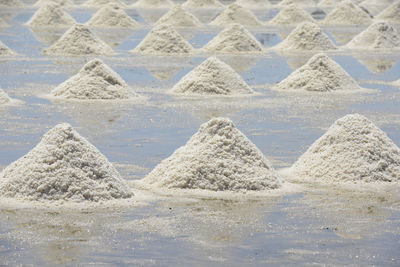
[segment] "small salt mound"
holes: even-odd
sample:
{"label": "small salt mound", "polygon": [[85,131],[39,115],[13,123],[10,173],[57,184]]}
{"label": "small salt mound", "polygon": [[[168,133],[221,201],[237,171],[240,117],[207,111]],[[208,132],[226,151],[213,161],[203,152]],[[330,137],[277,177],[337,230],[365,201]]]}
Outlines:
{"label": "small salt mound", "polygon": [[109,55],[114,54],[114,52],[111,47],[110,47],[96,36],[85,26],[81,24],[75,24],[56,41],[53,45],[48,48],[43,50],[43,53],[47,55],[87,55],[91,54],[104,55]]}
{"label": "small salt mound", "polygon": [[376,18],[380,20],[386,21],[392,23],[400,24],[400,1],[397,1],[390,6],[383,10]]}
{"label": "small salt mound", "polygon": [[314,56],[304,65],[295,71],[284,80],[277,84],[276,88],[280,90],[301,90],[322,92],[335,91],[342,91],[346,90],[349,91],[361,89],[357,83],[341,66],[324,54],[321,53]]}
{"label": "small salt mound", "polygon": [[83,4],[83,6],[92,7],[102,7],[109,4],[113,4],[117,5],[121,7],[127,7],[127,5],[123,2],[119,0],[89,0]]}
{"label": "small salt mound", "polygon": [[338,4],[336,8],[331,11],[325,18],[321,23],[328,25],[364,25],[371,24],[372,20],[370,16],[363,10],[355,4],[350,0],[345,0]]}
{"label": "small salt mound", "polygon": [[303,154],[291,168],[291,173],[299,179],[309,180],[329,183],[336,182],[370,182],[383,181],[388,182],[392,181],[396,182],[400,182],[400,150],[386,134],[365,117],[358,114],[350,114],[336,121],[323,136],[313,143],[311,147]]}
{"label": "small salt mound", "polygon": [[59,6],[67,7],[67,6],[69,7],[74,5],[74,3],[69,0],[39,0],[33,5],[36,6],[41,6],[51,4],[55,4]]}
{"label": "small salt mound", "polygon": [[227,28],[222,31],[208,43],[203,47],[204,50],[209,51],[215,52],[234,53],[238,53],[243,52],[248,53],[261,52],[263,51],[263,47],[253,35],[240,24],[232,24]]}
{"label": "small salt mound", "polygon": [[156,25],[164,24],[168,24],[174,27],[199,27],[203,25],[194,15],[185,10],[180,6],[176,5],[168,12],[159,19],[155,24]]}
{"label": "small salt mound", "polygon": [[289,50],[298,51],[303,51],[310,50],[315,51],[332,50],[337,48],[332,42],[327,35],[323,32],[319,26],[314,23],[310,22],[303,22],[296,27],[281,43],[276,46],[276,49],[283,51],[291,51]]}
{"label": "small salt mound", "polygon": [[400,47],[400,35],[392,26],[385,22],[376,22],[371,25],[365,30],[359,34],[354,37],[346,46],[353,49],[391,49]]}
{"label": "small salt mound", "polygon": [[295,4],[299,6],[308,7],[314,7],[316,4],[317,3],[313,0],[283,0],[277,5],[282,6],[287,6],[293,4]]}
{"label": "small salt mound", "polygon": [[283,25],[292,25],[307,21],[316,23],[316,22],[310,14],[304,10],[298,7],[294,4],[285,7],[270,21],[269,22],[270,24]]}
{"label": "small salt mound", "polygon": [[89,62],[75,75],[52,90],[51,95],[59,98],[83,100],[93,100],[98,99],[103,100],[128,99],[132,97],[137,97],[136,93],[131,93],[129,87],[123,79],[119,75],[106,65],[100,59],[94,59]]}
{"label": "small salt mound", "polygon": [[169,25],[159,25],[154,27],[146,37],[142,41],[132,52],[135,52],[143,54],[186,54],[192,52],[193,48],[182,36]]}
{"label": "small salt mound", "polygon": [[140,24],[133,19],[128,15],[125,12],[119,5],[114,4],[110,4],[103,7],[93,15],[93,16],[87,23],[87,25],[101,27],[110,27],[131,28],[139,28]]}
{"label": "small salt mound", "polygon": [[244,134],[240,132],[230,120],[225,118],[215,118],[203,124],[202,124],[198,132],[192,136],[186,144],[178,149],[168,158],[164,160],[149,174],[142,181],[159,188],[180,189],[200,189],[218,191],[269,190],[281,187],[281,180],[278,174],[275,172],[270,163],[261,152]]}
{"label": "small salt mound", "polygon": [[83,201],[100,201],[125,198],[129,198],[133,196],[132,191],[113,166],[96,148],[80,135],[68,124],[64,123],[56,126],[50,130],[43,136],[41,141],[27,154],[11,164],[0,173],[0,196],[7,197],[23,200],[33,200],[38,201],[42,200]]}
{"label": "small salt mound", "polygon": [[25,25],[32,27],[68,27],[76,23],[74,19],[68,13],[61,9],[59,5],[55,4],[48,4],[40,7],[31,18]]}
{"label": "small salt mound", "polygon": [[133,4],[132,7],[147,8],[169,8],[174,6],[175,5],[172,1],[168,0],[139,0]]}
{"label": "small salt mound", "polygon": [[233,3],[233,4],[229,5],[227,9],[225,10],[219,15],[211,22],[210,21],[210,25],[219,26],[227,26],[230,24],[234,23],[238,23],[245,26],[261,26],[264,24],[260,21],[259,21],[257,17],[250,11],[237,4]]}
{"label": "small salt mound", "polygon": [[219,8],[223,7],[223,3],[222,5],[221,2],[217,0],[189,0],[182,4],[183,7],[190,8]]}
{"label": "small salt mound", "polygon": [[0,87],[0,105],[2,105],[7,104],[11,102],[11,100],[7,93],[3,90]]}
{"label": "small salt mound", "polygon": [[191,95],[230,95],[253,94],[254,92],[241,77],[228,65],[215,57],[210,57],[197,67],[186,75],[172,88],[171,92],[173,93]]}
{"label": "small salt mound", "polygon": [[263,8],[267,8],[271,7],[271,3],[267,0],[237,0],[236,3],[246,8],[257,9]]}
{"label": "small salt mound", "polygon": [[6,7],[20,7],[24,6],[24,3],[19,0],[0,0],[0,8],[1,6]]}
{"label": "small salt mound", "polygon": [[318,5],[321,6],[335,6],[339,4],[339,3],[343,1],[344,0],[323,0],[319,2]]}
{"label": "small salt mound", "polygon": [[0,56],[12,56],[16,54],[8,47],[0,41]]}

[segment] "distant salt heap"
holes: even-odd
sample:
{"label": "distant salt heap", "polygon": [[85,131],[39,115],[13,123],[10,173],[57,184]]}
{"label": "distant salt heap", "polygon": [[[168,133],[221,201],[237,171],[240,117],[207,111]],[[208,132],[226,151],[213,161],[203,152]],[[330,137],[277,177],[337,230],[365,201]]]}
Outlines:
{"label": "distant salt heap", "polygon": [[306,7],[313,7],[317,4],[316,3],[314,0],[283,0],[277,5],[282,6],[287,6],[293,4],[295,4],[299,6]]}
{"label": "distant salt heap", "polygon": [[375,182],[379,181],[390,182],[400,182],[400,150],[387,135],[364,116],[357,114],[350,114],[336,121],[323,136],[318,139],[297,161],[291,168],[291,173],[297,179],[328,183],[341,182]]}
{"label": "distant salt heap", "polygon": [[182,4],[183,7],[188,8],[219,8],[223,7],[223,3],[222,5],[221,2],[217,0],[189,0]]}
{"label": "distant salt heap", "polygon": [[249,53],[257,53],[263,51],[263,47],[253,35],[240,24],[233,24],[228,27],[222,31],[208,43],[202,48],[207,51],[227,53],[242,53],[240,52]]}
{"label": "distant salt heap", "polygon": [[287,6],[280,10],[280,11],[273,19],[269,21],[270,24],[281,25],[293,25],[298,24],[302,22],[308,21],[311,22],[316,23],[316,22],[310,14],[301,8],[297,7],[297,5],[293,4]]}
{"label": "distant salt heap", "polygon": [[63,10],[59,5],[55,4],[48,4],[40,7],[26,24],[27,26],[34,27],[69,27],[76,23],[73,17]]}
{"label": "distant salt heap", "polygon": [[19,0],[0,0],[0,7],[20,7],[24,6],[24,3]]}
{"label": "distant salt heap", "polygon": [[135,52],[143,54],[162,54],[166,55],[173,54],[184,54],[191,53],[193,49],[191,45],[176,31],[172,27],[168,25],[159,25],[154,27],[146,37],[142,41],[132,52]]}
{"label": "distant salt heap", "polygon": [[385,9],[380,13],[377,15],[376,19],[382,20],[391,23],[400,24],[400,0],[391,5]]}
{"label": "distant salt heap", "polygon": [[55,4],[59,6],[66,7],[74,6],[74,3],[69,0],[39,0],[33,5],[36,6],[42,6],[50,4]]}
{"label": "distant salt heap", "polygon": [[7,104],[11,102],[11,100],[7,93],[3,90],[0,87],[0,105],[2,105]]}
{"label": "distant salt heap", "polygon": [[338,4],[336,8],[331,11],[325,18],[322,23],[326,25],[367,25],[372,23],[372,19],[367,13],[354,3],[350,0],[345,0]]}
{"label": "distant salt heap", "polygon": [[335,91],[352,91],[361,89],[357,83],[341,66],[324,54],[321,53],[314,56],[304,65],[295,71],[285,79],[276,85],[276,88],[280,90],[301,90],[322,92]]}
{"label": "distant salt heap", "polygon": [[132,197],[133,193],[129,187],[106,157],[98,151],[96,147],[91,144],[74,130],[69,124],[66,123],[57,125],[45,134],[40,142],[27,154],[11,164],[0,173],[0,195],[3,197],[14,198],[20,200],[43,201],[71,201],[75,202],[90,201],[94,202]]}
{"label": "distant salt heap", "polygon": [[127,7],[127,6],[123,1],[117,0],[88,0],[82,5],[84,6],[91,7],[95,7],[100,8],[98,7],[103,7],[106,5],[110,4],[114,4],[119,6],[123,8]]}
{"label": "distant salt heap", "polygon": [[210,21],[210,25],[217,26],[227,26],[230,24],[234,23],[238,23],[244,26],[262,26],[263,24],[252,12],[235,3],[229,5],[226,10],[225,10],[219,15],[211,22]]}
{"label": "distant salt heap", "polygon": [[254,92],[241,77],[228,65],[215,57],[210,57],[197,67],[186,75],[172,88],[171,92],[173,93],[189,95],[230,95],[253,94]]}
{"label": "distant salt heap", "polygon": [[281,186],[281,179],[272,167],[270,163],[261,152],[244,134],[240,132],[230,120],[225,118],[215,118],[203,124],[202,124],[198,132],[192,136],[186,144],[178,149],[168,158],[164,160],[149,174],[142,181],[158,188],[177,189],[199,189],[215,191],[238,191],[249,190],[253,191],[277,189]]}
{"label": "distant salt heap", "polygon": [[376,22],[371,25],[365,30],[359,34],[354,37],[346,46],[352,49],[396,49],[400,48],[400,35],[392,26],[385,22]]}
{"label": "distant salt heap", "polygon": [[125,12],[119,5],[115,4],[108,4],[95,13],[91,19],[87,23],[87,25],[101,27],[109,27],[130,28],[139,28],[140,24],[133,19],[128,15]]}
{"label": "distant salt heap", "polygon": [[145,8],[169,8],[174,6],[175,5],[172,1],[168,0],[139,0],[133,4],[132,7]]}
{"label": "distant salt heap", "polygon": [[176,5],[158,20],[155,24],[155,25],[168,24],[174,27],[201,27],[203,24],[192,14],[185,10],[180,6]]}
{"label": "distant salt heap", "polygon": [[85,26],[81,24],[75,24],[56,41],[53,45],[48,48],[43,50],[43,53],[47,55],[87,55],[91,54],[102,55],[110,55],[114,53],[111,47],[110,47],[96,36]]}
{"label": "distant salt heap", "polygon": [[255,9],[268,8],[272,6],[270,2],[267,0],[237,0],[236,3],[246,8],[253,9]]}
{"label": "distant salt heap", "polygon": [[12,56],[16,54],[8,47],[0,41],[0,56]]}

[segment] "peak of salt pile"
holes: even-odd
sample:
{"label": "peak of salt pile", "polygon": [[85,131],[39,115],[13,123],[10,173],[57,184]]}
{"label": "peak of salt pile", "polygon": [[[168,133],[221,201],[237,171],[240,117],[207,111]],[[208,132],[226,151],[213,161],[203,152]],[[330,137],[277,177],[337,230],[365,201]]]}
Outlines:
{"label": "peak of salt pile", "polygon": [[321,6],[335,6],[339,4],[339,3],[343,1],[344,0],[323,0],[319,2],[318,5]]}
{"label": "peak of salt pile", "polygon": [[171,92],[174,93],[190,95],[229,95],[252,94],[254,92],[241,77],[228,65],[215,57],[210,57],[186,75],[172,88]]}
{"label": "peak of salt pile", "polygon": [[228,27],[222,31],[208,43],[202,48],[207,51],[230,53],[238,53],[243,52],[248,53],[261,52],[263,51],[263,47],[253,35],[246,29],[242,25],[238,24],[233,24]]}
{"label": "peak of salt pile", "polygon": [[87,25],[101,27],[110,27],[133,28],[137,28],[141,25],[133,19],[128,15],[125,12],[119,5],[115,4],[108,4],[96,12],[93,16],[87,23]]}
{"label": "peak of salt pile", "polygon": [[349,91],[354,90],[361,89],[357,83],[341,66],[324,54],[320,53],[312,57],[308,62],[288,76],[288,77],[276,85],[276,88],[282,90],[301,90],[323,92],[343,90]]}
{"label": "peak of salt pile", "polygon": [[109,55],[114,54],[114,52],[111,47],[110,47],[90,31],[85,25],[79,24],[75,24],[62,35],[53,45],[48,48],[43,50],[43,53],[47,55],[87,55],[91,54],[104,55]]}
{"label": "peak of salt pile", "polygon": [[24,6],[24,3],[19,0],[0,0],[0,8],[1,6],[6,7],[20,7]]}
{"label": "peak of salt pile", "polygon": [[300,51],[311,50],[315,51],[331,50],[338,49],[332,42],[329,38],[321,29],[317,24],[310,22],[303,22],[296,27],[281,43],[276,46],[276,49],[283,51]]}
{"label": "peak of salt pile", "polygon": [[27,26],[34,27],[68,27],[76,23],[72,16],[70,16],[66,11],[62,10],[60,6],[56,4],[47,4],[40,7],[26,24]]}
{"label": "peak of salt pile", "polygon": [[200,189],[218,191],[269,190],[281,187],[281,180],[279,176],[272,167],[270,163],[256,146],[242,133],[236,128],[232,121],[226,118],[214,118],[203,124],[201,126],[198,132],[192,136],[186,144],[178,149],[168,158],[164,160],[149,174],[142,181],[156,187],[174,189]]}
{"label": "peak of salt pile", "polygon": [[306,7],[313,7],[317,4],[316,3],[314,0],[283,0],[277,5],[282,6],[287,6],[293,4],[295,4],[299,6]]}
{"label": "peak of salt pile", "polygon": [[175,5],[172,1],[168,0],[139,0],[133,4],[132,7],[147,8],[169,8],[174,6]]}
{"label": "peak of salt pile", "polygon": [[272,6],[270,2],[267,0],[237,0],[236,3],[246,8],[257,9],[264,8],[268,8]]}
{"label": "peak of salt pile", "polygon": [[183,7],[190,8],[218,8],[223,7],[223,3],[222,5],[221,2],[217,0],[189,0],[182,4]]}
{"label": "peak of salt pile", "polygon": [[173,54],[186,54],[192,52],[193,48],[178,32],[168,25],[156,25],[148,34],[136,48],[131,51],[143,54],[166,54],[164,55]]}
{"label": "peak of salt pile", "polygon": [[7,93],[3,90],[0,87],[0,105],[2,105],[7,104],[11,102],[11,100]]}
{"label": "peak of salt pile", "polygon": [[158,20],[155,24],[155,25],[168,24],[174,27],[199,27],[203,25],[194,15],[189,12],[185,10],[180,6],[176,5]]}
{"label": "peak of salt pile", "polygon": [[69,7],[74,5],[74,3],[69,0],[39,0],[33,5],[36,6],[42,6],[50,4],[55,4],[59,6],[65,7]]}
{"label": "peak of salt pile", "polygon": [[383,181],[387,182],[391,181],[396,182],[400,182],[400,150],[386,134],[369,120],[363,116],[358,114],[351,114],[343,117],[335,122],[322,137],[315,141],[312,145],[297,161],[291,168],[292,174],[300,179],[331,183],[334,182],[370,182]]}
{"label": "peak of salt pile", "polygon": [[396,49],[400,47],[400,36],[398,32],[389,24],[385,22],[381,21],[382,22],[376,22],[371,25],[365,30],[354,37],[346,46],[353,49],[391,49],[396,48]]}
{"label": "peak of salt pile", "polygon": [[83,5],[83,6],[92,7],[103,7],[106,5],[110,4],[114,4],[124,8],[128,6],[123,2],[119,0],[87,0]]}
{"label": "peak of salt pile", "polygon": [[39,143],[27,154],[11,164],[0,173],[0,178],[2,181],[0,185],[0,196],[7,197],[23,200],[31,200],[38,201],[45,200],[49,201],[53,200],[72,201],[78,202],[85,201],[100,201],[125,198],[131,198],[133,194],[129,187],[106,157],[97,150],[97,148],[90,143],[78,133],[68,123],[64,123],[55,126],[44,135]]}
{"label": "peak of salt pile", "polygon": [[227,26],[230,24],[234,23],[238,23],[244,26],[262,26],[263,24],[252,12],[235,3],[234,3],[230,5],[226,9],[211,22],[210,21],[210,25],[219,26]]}
{"label": "peak of salt pile", "polygon": [[392,23],[399,24],[400,24],[400,0],[399,0],[388,7],[378,14],[377,19]]}
{"label": "peak of salt pile", "polygon": [[93,100],[98,99],[103,100],[126,99],[133,97],[137,97],[136,93],[131,93],[128,85],[121,77],[102,61],[99,59],[94,59],[89,62],[75,75],[52,90],[51,95],[57,97],[66,99],[89,100]]}
{"label": "peak of salt pile", "polygon": [[286,6],[282,9],[280,11],[273,19],[269,21],[270,24],[283,25],[288,25],[299,24],[299,23],[307,21],[316,23],[316,22],[310,14],[301,8],[294,4],[293,4]]}
{"label": "peak of salt pile", "polygon": [[0,56],[12,56],[16,54],[8,47],[3,43],[0,40]]}
{"label": "peak of salt pile", "polygon": [[354,3],[350,0],[344,0],[338,4],[338,6],[329,13],[322,22],[323,24],[330,25],[366,25],[372,23],[372,19],[367,13]]}

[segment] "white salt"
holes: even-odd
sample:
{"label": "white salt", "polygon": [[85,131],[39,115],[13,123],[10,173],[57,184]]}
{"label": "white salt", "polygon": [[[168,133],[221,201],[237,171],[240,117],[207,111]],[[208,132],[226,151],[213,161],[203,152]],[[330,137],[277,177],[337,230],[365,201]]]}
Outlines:
{"label": "white salt", "polygon": [[272,6],[270,2],[267,0],[237,0],[236,3],[246,8],[255,9],[269,8]]}
{"label": "white salt", "polygon": [[3,43],[0,40],[0,56],[12,56],[16,54],[8,47]]}
{"label": "white salt", "polygon": [[129,28],[139,28],[140,24],[133,19],[128,15],[125,12],[119,5],[115,4],[108,4],[95,13],[91,19],[87,23],[87,25],[99,27],[108,27]]}
{"label": "white salt", "polygon": [[366,0],[362,2],[359,5],[367,10],[371,14],[376,15],[378,14],[387,7],[391,5],[393,2],[393,0]]}
{"label": "white salt", "polygon": [[310,148],[303,154],[291,168],[291,173],[296,179],[330,183],[337,182],[374,182],[378,181],[391,182],[400,182],[400,150],[387,135],[364,116],[357,114],[350,114],[336,121],[328,130],[324,135],[314,142]]}
{"label": "white salt", "polygon": [[9,26],[1,17],[0,20],[0,28],[5,28]]}
{"label": "white salt", "polygon": [[172,1],[168,0],[139,0],[133,4],[132,7],[147,8],[169,8],[174,6],[175,5]]}
{"label": "white salt", "polygon": [[0,0],[0,8],[1,6],[6,7],[20,7],[24,6],[24,3],[19,0]]}
{"label": "white salt", "polygon": [[328,25],[366,25],[372,23],[372,18],[367,13],[354,3],[350,0],[345,0],[338,4],[336,8],[331,11],[325,18],[321,23]]}
{"label": "white salt", "polygon": [[394,85],[398,87],[400,87],[400,79],[398,80],[393,82],[393,86]]}
{"label": "white salt", "polygon": [[217,26],[227,26],[230,24],[234,23],[238,23],[245,26],[262,26],[263,24],[252,12],[245,8],[235,3],[234,3],[230,5],[226,9],[211,22],[210,21],[210,25]]}
{"label": "white salt", "polygon": [[7,93],[3,90],[0,87],[0,105],[2,105],[7,104],[11,102],[11,100]]}
{"label": "white salt", "polygon": [[390,6],[385,9],[380,13],[377,15],[376,19],[382,20],[391,23],[400,24],[400,0],[394,3]]}
{"label": "white salt", "polygon": [[127,7],[127,6],[123,1],[117,0],[87,0],[83,5],[83,6],[92,7],[98,7],[96,8],[102,7],[109,4],[113,4],[117,5],[121,7]]}
{"label": "white salt", "polygon": [[344,0],[323,0],[319,2],[318,5],[321,6],[335,6],[339,4],[339,3],[343,1]]}
{"label": "white salt", "polygon": [[186,75],[172,88],[171,92],[173,93],[189,95],[230,95],[253,94],[254,92],[241,77],[228,65],[215,57],[210,57],[197,67]]}
{"label": "white salt", "polygon": [[221,2],[217,0],[189,0],[182,4],[183,7],[190,8],[219,8],[223,7],[223,3],[222,5]]}
{"label": "white salt", "polygon": [[230,120],[225,118],[215,118],[201,125],[197,133],[193,135],[185,145],[178,149],[168,158],[164,160],[148,175],[142,181],[158,188],[179,189],[200,189],[216,191],[270,190],[281,187],[281,179],[269,162],[261,152],[244,134],[240,132]]}
{"label": "white salt", "polygon": [[189,12],[185,10],[180,6],[176,5],[158,20],[155,24],[156,25],[164,24],[168,24],[174,27],[200,27],[203,25],[194,15]]}
{"label": "white salt", "polygon": [[273,19],[269,21],[270,24],[283,25],[292,25],[307,21],[316,23],[316,22],[310,14],[301,8],[294,4],[293,4],[286,6],[282,9],[280,11]]}
{"label": "white salt", "polygon": [[68,27],[76,23],[73,17],[63,10],[59,5],[55,4],[47,4],[40,7],[26,24],[27,26],[34,27]]}
{"label": "white salt", "polygon": [[69,0],[39,0],[33,5],[36,6],[41,6],[51,4],[55,4],[59,6],[68,7],[74,6],[74,3]]}
{"label": "white salt", "polygon": [[277,5],[282,6],[287,6],[293,4],[295,4],[299,6],[306,7],[313,7],[317,4],[316,3],[314,0],[283,0]]}

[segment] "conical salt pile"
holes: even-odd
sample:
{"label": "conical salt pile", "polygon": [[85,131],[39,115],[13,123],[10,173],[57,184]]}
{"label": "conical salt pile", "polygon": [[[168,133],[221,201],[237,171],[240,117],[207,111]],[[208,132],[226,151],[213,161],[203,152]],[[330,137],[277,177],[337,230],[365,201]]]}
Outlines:
{"label": "conical salt pile", "polygon": [[123,2],[119,0],[87,0],[83,5],[83,6],[92,7],[103,7],[106,5],[110,4],[114,4],[119,6],[123,8],[127,7],[127,5]]}
{"label": "conical salt pile", "polygon": [[74,3],[69,0],[39,0],[33,5],[36,6],[42,6],[50,4],[55,4],[59,6],[66,7],[74,6]]}
{"label": "conical salt pile", "polygon": [[8,47],[0,41],[0,56],[12,56],[16,54]]}
{"label": "conical salt pile", "polygon": [[311,147],[303,154],[291,168],[292,174],[298,179],[332,183],[333,182],[366,182],[385,181],[400,182],[400,150],[387,135],[364,116],[357,114],[350,114],[336,121],[323,136],[313,143]]}
{"label": "conical salt pile", "polygon": [[313,7],[317,4],[316,3],[314,0],[283,0],[277,5],[282,6],[287,6],[293,4],[295,4],[299,6],[306,7]]}
{"label": "conical salt pile", "polygon": [[264,24],[260,21],[259,21],[257,17],[250,11],[237,4],[233,3],[233,4],[229,5],[227,9],[225,10],[219,15],[211,22],[210,21],[210,25],[219,26],[227,26],[230,24],[234,23],[238,23],[244,26],[261,26]]}
{"label": "conical salt pile", "polygon": [[207,51],[227,53],[242,53],[240,52],[249,53],[257,53],[263,51],[263,47],[253,35],[240,24],[232,24],[221,32],[202,48]]}
{"label": "conical salt pile", "polygon": [[354,37],[346,46],[353,49],[387,49],[400,48],[400,35],[392,26],[385,22],[376,22],[371,25],[365,30],[359,34]]}
{"label": "conical salt pile", "polygon": [[311,50],[315,51],[332,50],[337,49],[336,47],[325,33],[321,29],[319,26],[314,23],[310,22],[303,22],[296,27],[281,43],[276,46],[276,49],[283,51],[302,51]]}
{"label": "conical salt pile", "polygon": [[0,0],[0,7],[20,7],[24,6],[24,3],[19,0]]}
{"label": "conical salt pile", "polygon": [[357,83],[341,66],[324,54],[321,53],[314,56],[304,65],[295,71],[282,81],[276,85],[276,88],[282,90],[301,90],[322,92],[335,91],[348,91],[361,89]]}
{"label": "conical salt pile", "polygon": [[339,3],[343,1],[344,0],[323,0],[319,2],[318,5],[319,6],[323,7],[325,6],[329,7],[333,6],[337,6]]}
{"label": "conical salt pile", "polygon": [[46,133],[40,142],[27,154],[11,164],[0,173],[0,196],[14,198],[24,200],[52,200],[73,201],[77,202],[84,201],[100,201],[125,198],[129,198],[133,196],[132,191],[113,166],[96,148],[80,135],[68,124],[66,123],[57,125]]}
{"label": "conical salt pile", "polygon": [[183,7],[190,8],[219,8],[223,7],[223,3],[222,5],[221,2],[217,0],[189,0],[182,4]]}
{"label": "conical salt pile", "polygon": [[255,93],[247,84],[230,66],[215,57],[210,57],[197,67],[186,75],[172,88],[171,92],[173,93],[191,95],[231,95],[250,94]]}
{"label": "conical salt pile", "polygon": [[267,8],[271,7],[272,6],[270,2],[267,0],[237,0],[236,3],[246,8],[254,9]]}
{"label": "conical salt pile", "polygon": [[350,0],[344,0],[334,9],[326,16],[322,23],[326,25],[367,25],[372,23],[372,19],[367,13],[354,3]]}
{"label": "conical salt pile", "polygon": [[307,22],[305,21],[316,23],[316,22],[310,14],[301,8],[297,7],[297,5],[293,4],[287,6],[280,10],[280,11],[273,19],[269,21],[270,24],[281,25],[293,25],[298,24],[302,22]]}
{"label": "conical salt pile", "polygon": [[169,25],[159,25],[154,27],[146,37],[142,41],[132,52],[135,52],[143,54],[186,54],[192,52],[193,48],[184,38]]}
{"label": "conical salt pile", "polygon": [[55,4],[48,4],[40,7],[26,24],[27,26],[34,27],[68,27],[76,23],[72,16],[71,17],[68,13],[61,9],[59,5]]}
{"label": "conical salt pile", "polygon": [[139,0],[133,4],[132,7],[147,8],[169,8],[174,6],[175,5],[172,1],[168,0]]}
{"label": "conical salt pile", "polygon": [[75,24],[56,41],[53,45],[48,48],[43,50],[43,53],[47,55],[87,55],[91,54],[104,55],[109,55],[114,54],[114,52],[111,47],[110,47],[96,36],[85,26],[81,24]]}
{"label": "conical salt pile", "polygon": [[174,27],[201,27],[203,24],[192,14],[185,10],[180,6],[176,5],[168,12],[159,19],[155,24],[156,25],[164,24],[168,24]]}
{"label": "conical salt pile", "polygon": [[400,0],[394,3],[390,6],[385,9],[380,13],[378,15],[376,18],[390,23],[400,24]]}
{"label": "conical salt pile", "polygon": [[131,28],[139,28],[140,24],[133,19],[128,15],[125,12],[119,5],[115,4],[108,4],[95,13],[91,19],[87,23],[87,25],[101,27],[110,27]]}
{"label": "conical salt pile", "polygon": [[102,100],[127,99],[138,96],[134,93],[131,93],[129,87],[121,77],[103,62],[97,58],[89,62],[75,75],[52,90],[51,95],[56,97],[68,99],[89,100],[99,99]]}
{"label": "conical salt pile", "polygon": [[159,188],[179,189],[201,189],[217,191],[269,190],[281,187],[281,180],[278,174],[274,170],[269,162],[261,152],[244,134],[240,132],[230,120],[225,118],[215,118],[203,124],[202,124],[198,132],[192,136],[186,144],[178,149],[168,158],[164,160],[148,175],[142,180],[143,182]]}
{"label": "conical salt pile", "polygon": [[11,100],[7,93],[3,90],[0,87],[0,105],[2,105],[7,104],[11,102]]}

